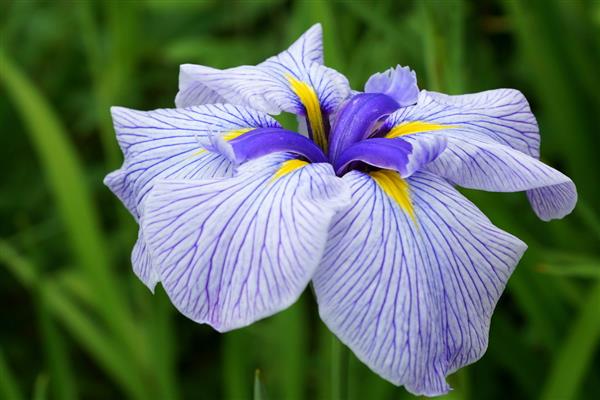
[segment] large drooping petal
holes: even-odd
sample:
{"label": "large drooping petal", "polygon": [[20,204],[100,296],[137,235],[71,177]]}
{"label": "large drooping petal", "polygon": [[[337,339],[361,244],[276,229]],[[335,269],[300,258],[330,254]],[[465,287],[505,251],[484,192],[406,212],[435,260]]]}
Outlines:
{"label": "large drooping petal", "polygon": [[469,188],[499,192],[527,191],[533,209],[542,220],[561,218],[570,213],[576,205],[577,193],[574,183],[567,176],[543,163],[537,159],[507,146],[500,144],[480,135],[459,128],[434,132],[403,136],[407,142],[431,141],[434,137],[446,137],[448,144],[444,152],[427,166],[428,170],[446,178],[458,185]]}
{"label": "large drooping petal", "polygon": [[354,171],[343,177],[352,190],[352,206],[337,215],[332,224],[325,254],[313,280],[321,317],[330,329],[366,364],[384,378],[416,394],[439,395],[450,390],[445,378],[451,372],[480,358],[486,349],[491,315],[508,279],[526,247],[523,242],[496,227],[472,204],[443,179],[427,172],[417,172],[404,183],[408,189],[409,204],[402,204],[388,194],[389,182],[380,181],[382,186],[366,174]]}
{"label": "large drooping petal", "polygon": [[138,230],[138,237],[132,251],[131,258],[132,267],[135,274],[150,291],[154,292],[154,289],[159,280],[154,267],[152,258],[148,250],[143,231],[140,227]]}
{"label": "large drooping petal", "polygon": [[211,135],[229,134],[260,127],[281,127],[273,118],[246,107],[221,104],[216,104],[180,109],[160,109],[146,112],[117,107],[111,109],[117,139],[125,157],[122,167],[105,177],[105,183],[123,202],[137,220],[139,216],[139,206],[157,179],[188,179],[230,175],[232,170],[231,165],[228,160],[220,155],[201,151]]}
{"label": "large drooping petal", "polygon": [[456,126],[485,135],[494,140],[531,156],[539,158],[539,149],[540,141],[538,125],[526,99],[521,92],[513,89],[496,89],[468,95],[451,96],[435,92],[421,91],[416,105],[398,110],[387,119],[385,124],[388,129],[412,122],[417,121],[435,124]]}
{"label": "large drooping petal", "polygon": [[[208,105],[185,109],[170,110],[166,109],[145,112],[116,107],[112,108],[113,120],[118,141],[125,157],[122,167],[105,177],[105,183],[122,201],[136,219],[140,216],[144,200],[157,179],[191,179],[230,176],[233,171],[233,166],[225,157],[202,150],[202,142],[208,142],[208,136],[226,133],[239,133],[246,129],[258,127],[278,127],[278,123],[270,117],[243,107],[227,105]],[[153,290],[157,280],[141,230],[131,256],[133,271],[149,289]]]}
{"label": "large drooping petal", "polygon": [[324,250],[330,221],[336,211],[349,203],[349,193],[344,182],[335,176],[330,164],[308,164],[281,154],[276,154],[254,160],[240,166],[235,177],[222,179],[173,181],[157,184],[145,204],[141,225],[157,269],[155,273],[175,306],[185,315],[197,322],[209,324],[221,332],[241,327],[286,308],[296,300],[310,280]]}
{"label": "large drooping petal", "polygon": [[452,96],[431,92],[421,92],[417,105],[399,110],[390,116],[383,125],[389,131],[391,136],[399,136],[409,141],[433,135],[442,135],[448,138],[447,150],[429,167],[457,184],[467,187],[493,191],[526,191],[533,209],[541,219],[546,220],[563,217],[571,212],[575,205],[577,197],[575,186],[571,180],[561,173],[539,162],[539,134],[536,121],[524,96],[518,91],[510,89],[498,89],[475,94]]}
{"label": "large drooping petal", "polygon": [[305,105],[295,89],[294,82],[300,82],[316,93],[321,107],[325,112],[331,112],[350,92],[348,81],[344,76],[333,70],[322,65],[323,60],[322,47],[322,29],[319,23],[311,28],[286,50],[256,66],[243,66],[221,70],[209,67],[189,64],[181,65],[180,88],[176,101],[178,108],[193,105],[196,98],[207,98],[212,100],[212,95],[189,95],[189,91],[198,92],[201,85],[230,103],[251,106],[262,111],[275,114],[284,111],[302,114],[306,113]]}

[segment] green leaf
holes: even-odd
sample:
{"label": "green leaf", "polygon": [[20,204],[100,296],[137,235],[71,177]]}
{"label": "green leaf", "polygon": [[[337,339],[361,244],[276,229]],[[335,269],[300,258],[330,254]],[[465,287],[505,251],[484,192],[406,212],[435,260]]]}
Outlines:
{"label": "green leaf", "polygon": [[559,348],[541,396],[541,400],[566,399],[576,399],[581,384],[587,373],[589,373],[593,358],[600,340],[600,305],[600,282],[591,288],[587,298],[565,340]]}
{"label": "green leaf", "polygon": [[254,378],[253,399],[254,400],[266,400],[265,391],[264,387],[260,379],[260,370],[256,369]]}
{"label": "green leaf", "polygon": [[24,399],[17,382],[5,359],[1,347],[0,350],[0,397],[4,399],[11,400],[20,400]]}
{"label": "green leaf", "polygon": [[5,242],[0,241],[0,262],[6,266],[24,286],[31,290],[48,309],[56,319],[62,322],[65,327],[84,349],[88,351],[105,370],[133,399],[147,399],[146,387],[137,373],[137,368],[107,333],[102,330],[94,320],[90,318],[90,313],[82,311],[69,297],[65,296],[65,290],[53,280],[39,275],[35,266],[28,260],[21,256]]}
{"label": "green leaf", "polygon": [[538,266],[538,272],[545,274],[577,278],[589,278],[600,279],[600,261],[591,261],[587,263],[575,264],[559,264],[543,263]]}
{"label": "green leaf", "polygon": [[50,377],[50,387],[52,390],[55,398],[63,400],[73,400],[77,398],[76,379],[69,355],[68,349],[62,334],[59,330],[55,320],[52,316],[47,304],[43,301],[37,301],[37,311],[41,334],[43,342],[43,349],[45,353]]}
{"label": "green leaf", "polygon": [[33,400],[44,400],[48,399],[48,386],[49,378],[44,372],[38,375],[35,381],[33,393]]}
{"label": "green leaf", "polygon": [[76,151],[69,141],[67,132],[47,101],[36,88],[8,58],[1,50],[0,57],[3,67],[0,79],[21,116],[25,124],[32,143],[37,154],[69,236],[70,245],[75,255],[77,262],[84,270],[93,289],[95,306],[107,323],[115,332],[138,362],[144,364],[144,356],[140,346],[142,342],[133,326],[133,320],[127,311],[127,304],[119,289],[116,277],[111,274],[104,237],[100,229],[98,214],[86,184],[82,166]]}

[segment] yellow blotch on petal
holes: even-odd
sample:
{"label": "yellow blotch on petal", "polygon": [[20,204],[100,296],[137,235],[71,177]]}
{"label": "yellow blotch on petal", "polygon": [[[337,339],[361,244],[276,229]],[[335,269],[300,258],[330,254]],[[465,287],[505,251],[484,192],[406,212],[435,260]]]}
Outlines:
{"label": "yellow blotch on petal", "polygon": [[410,196],[410,188],[408,184],[396,171],[388,170],[379,170],[370,173],[370,175],[384,192],[400,206],[410,217],[416,223],[413,205]]}
{"label": "yellow blotch on petal", "polygon": [[308,162],[301,160],[296,159],[292,159],[282,163],[280,167],[276,172],[273,177],[272,181],[282,177],[308,164]]}
{"label": "yellow blotch on petal", "polygon": [[254,129],[255,128],[243,128],[235,130],[226,133],[223,135],[223,139],[227,141],[233,140],[234,139]]}
{"label": "yellow blotch on petal", "polygon": [[402,136],[421,132],[425,132],[438,130],[445,129],[455,128],[456,126],[440,124],[430,123],[422,121],[411,121],[403,123],[392,128],[385,136],[387,138],[396,138]]}
{"label": "yellow blotch on petal", "polygon": [[292,90],[298,97],[305,108],[307,115],[308,121],[314,140],[319,147],[326,151],[327,149],[327,139],[325,135],[325,131],[321,109],[318,97],[314,89],[308,84],[298,80],[289,74],[285,76],[290,84]]}
{"label": "yellow blotch on petal", "polygon": [[[229,141],[234,139],[256,128],[242,128],[236,130],[230,131],[224,134],[222,138],[226,141]],[[203,149],[191,155],[196,156],[204,153],[208,150]]]}

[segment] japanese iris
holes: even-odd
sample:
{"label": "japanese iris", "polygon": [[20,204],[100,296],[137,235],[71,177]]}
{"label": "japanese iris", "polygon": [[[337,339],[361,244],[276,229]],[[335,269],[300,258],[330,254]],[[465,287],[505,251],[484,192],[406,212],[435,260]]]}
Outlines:
{"label": "japanese iris", "polygon": [[[445,376],[481,357],[486,348],[491,315],[508,279],[527,246],[521,240],[495,227],[455,186],[501,192],[525,191],[536,214],[543,220],[562,218],[573,210],[577,195],[571,179],[539,161],[538,126],[522,93],[508,88],[455,97],[418,89],[414,72],[400,66],[370,77],[363,92],[352,91],[345,76],[323,65],[321,26],[315,25],[285,51],[258,65],[219,70],[198,65],[182,65],[176,108],[145,112],[116,107],[112,111],[117,138],[125,156],[124,166],[105,177],[106,184],[123,202],[141,226],[132,257],[135,274],[152,290],[159,281],[175,306],[187,317],[223,332],[242,327],[290,306],[312,281],[322,320],[361,360],[382,377],[416,394],[437,395],[449,391]],[[298,132],[287,130],[269,115],[284,111],[298,115]]]}

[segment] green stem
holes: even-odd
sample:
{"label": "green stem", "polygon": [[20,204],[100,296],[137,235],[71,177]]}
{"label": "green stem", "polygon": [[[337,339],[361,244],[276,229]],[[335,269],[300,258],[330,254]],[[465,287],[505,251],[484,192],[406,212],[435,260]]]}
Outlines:
{"label": "green stem", "polygon": [[542,393],[541,399],[572,399],[576,398],[578,390],[588,368],[594,356],[596,348],[600,339],[600,312],[600,284],[596,284],[592,288],[585,304],[560,350],[546,382],[545,388]]}
{"label": "green stem", "polygon": [[332,335],[331,350],[331,396],[332,400],[339,400],[347,398],[347,386],[348,354],[348,350],[336,337]]}

